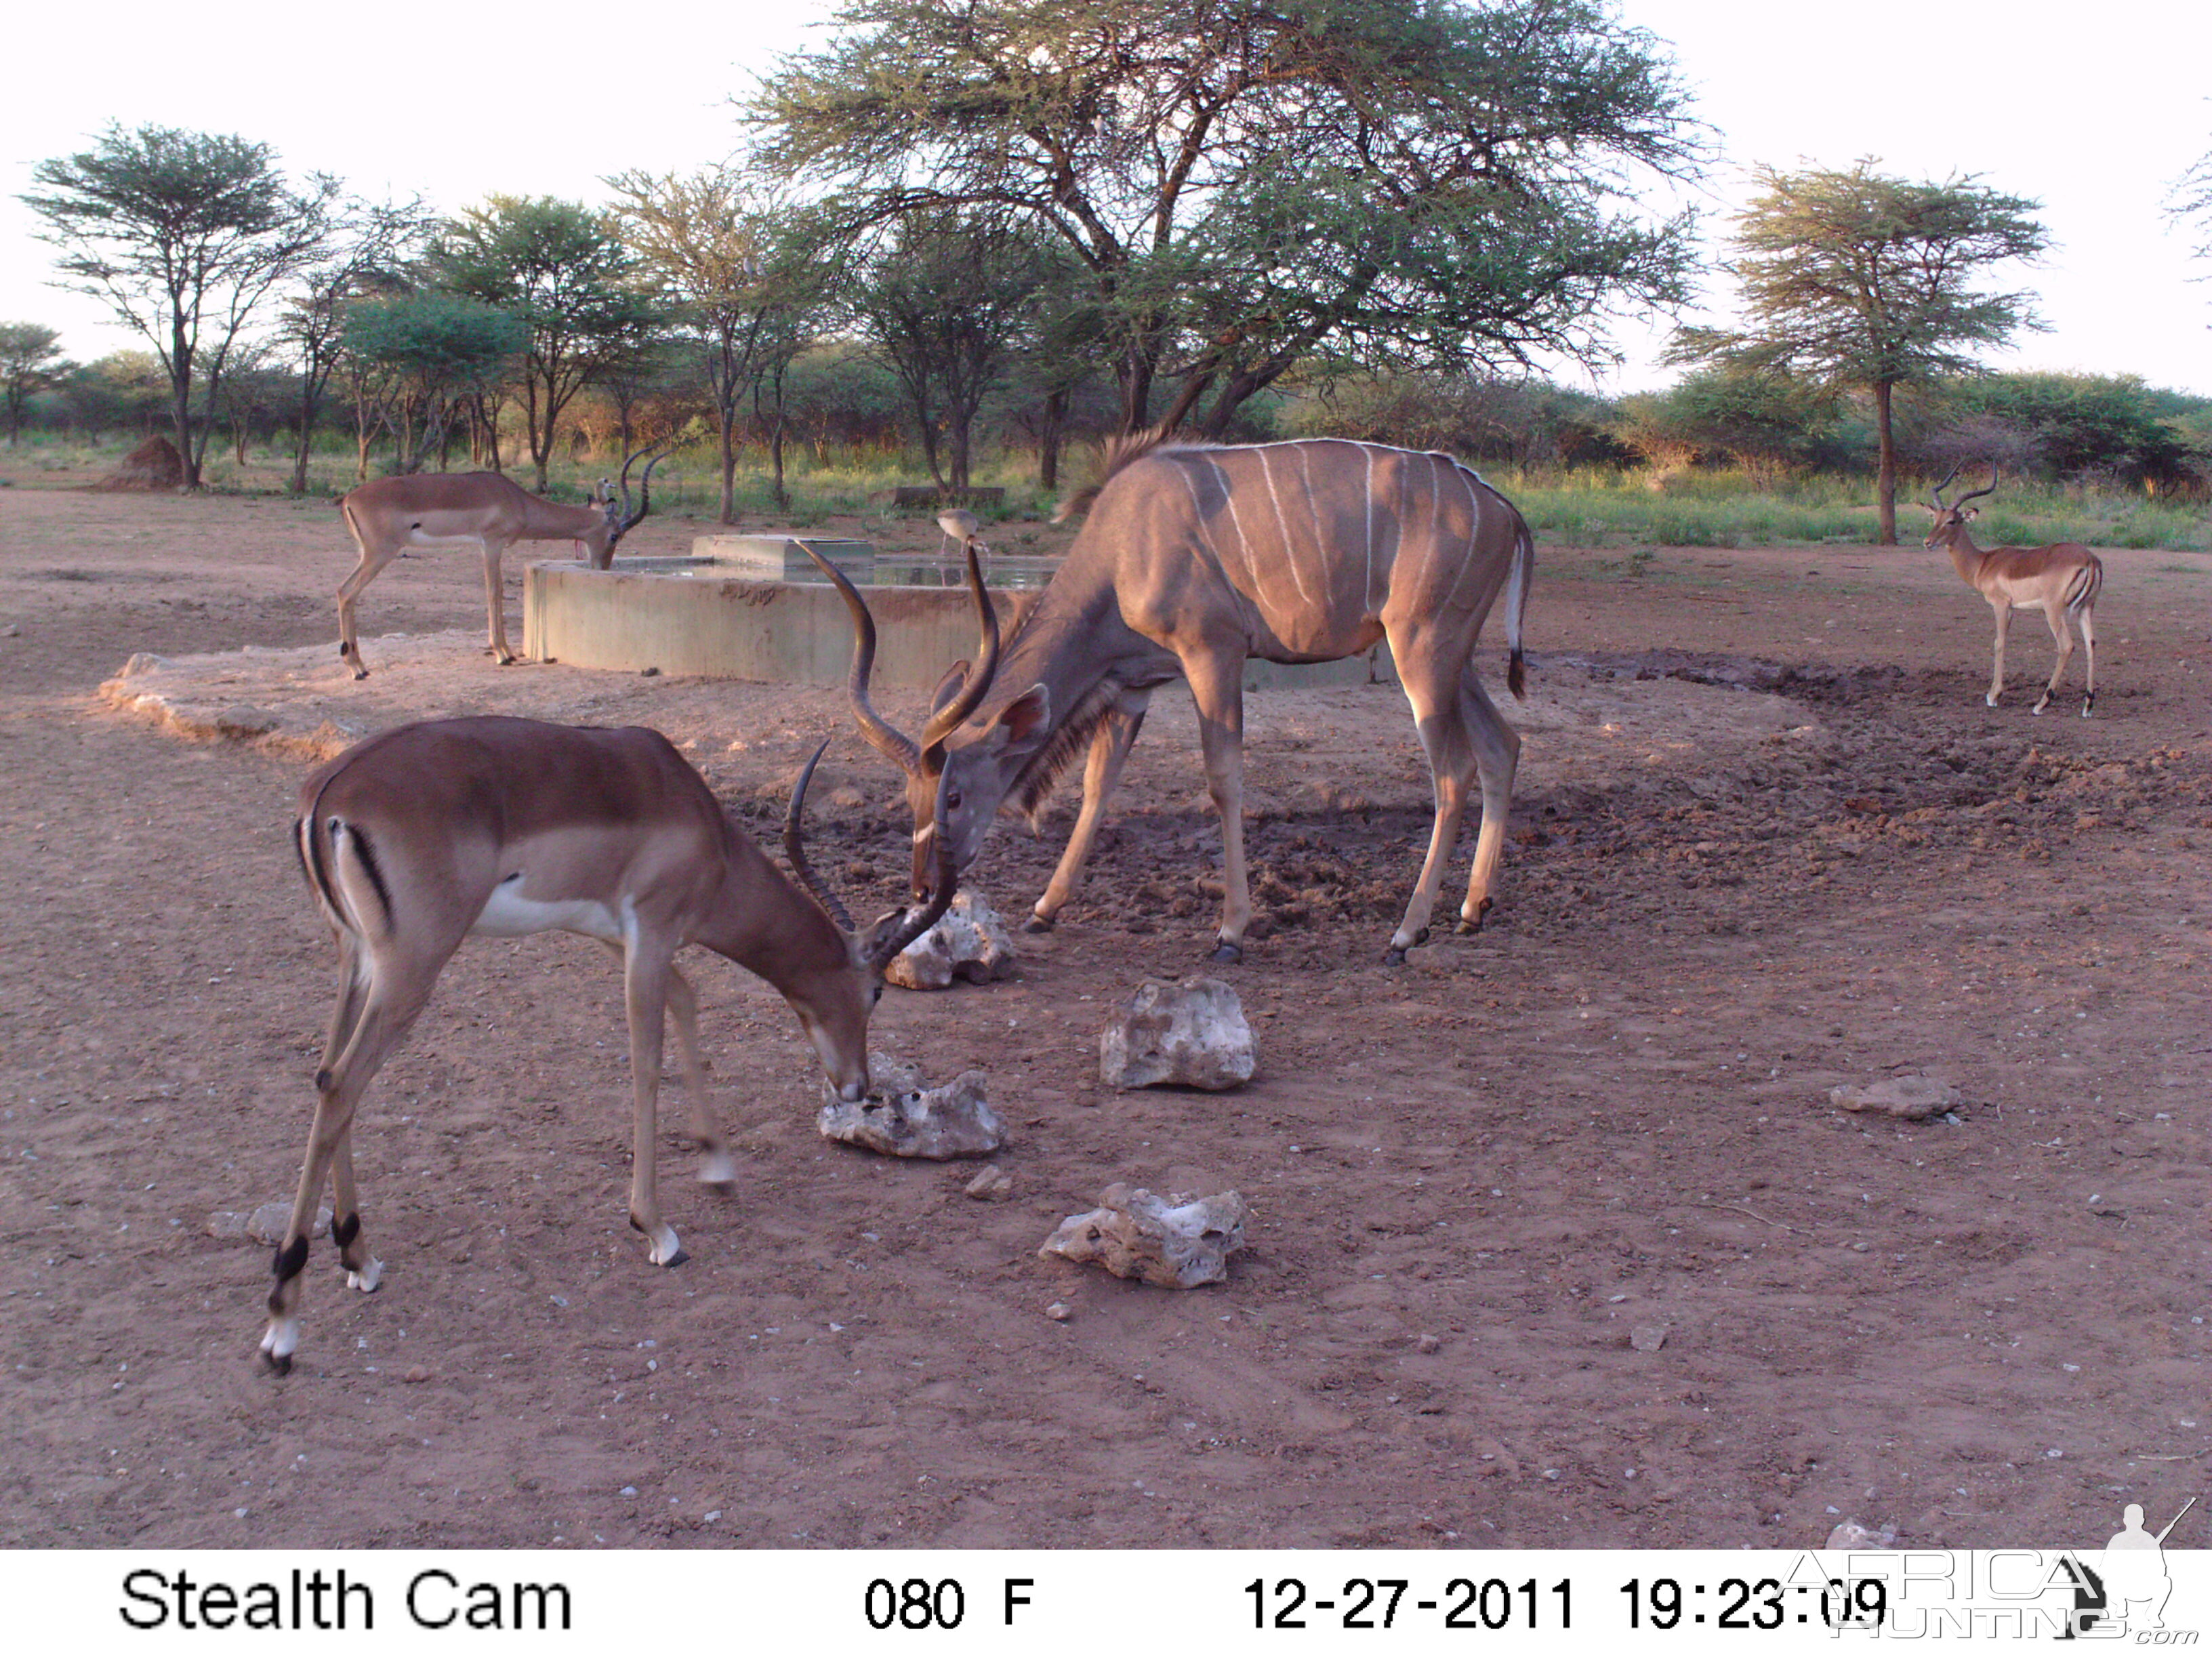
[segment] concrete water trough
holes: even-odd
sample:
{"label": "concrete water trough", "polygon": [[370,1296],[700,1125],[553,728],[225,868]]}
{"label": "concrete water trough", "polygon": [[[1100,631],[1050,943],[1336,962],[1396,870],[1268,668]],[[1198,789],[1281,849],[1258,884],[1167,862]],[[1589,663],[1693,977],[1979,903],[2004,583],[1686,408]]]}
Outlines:
{"label": "concrete water trough", "polygon": [[[696,538],[692,557],[617,558],[605,572],[574,561],[540,561],[527,566],[524,595],[525,652],[532,658],[587,668],[784,683],[842,684],[850,669],[852,625],[842,598],[815,567],[795,534],[724,535]],[[865,592],[878,632],[874,684],[902,692],[932,690],[951,663],[975,655],[978,626],[957,556],[880,555],[865,541],[805,538]],[[1393,680],[1386,647],[1340,663],[1288,665],[1249,661],[1246,686],[1352,684]],[[1057,560],[994,553],[984,562],[1002,629],[1011,632],[1056,568]]]}

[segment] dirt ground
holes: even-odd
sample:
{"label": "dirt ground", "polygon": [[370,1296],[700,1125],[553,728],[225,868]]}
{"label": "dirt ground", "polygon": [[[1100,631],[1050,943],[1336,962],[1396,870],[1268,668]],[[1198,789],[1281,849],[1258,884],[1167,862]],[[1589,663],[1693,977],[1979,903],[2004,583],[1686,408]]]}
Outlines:
{"label": "dirt ground", "polygon": [[[763,840],[811,743],[843,730],[813,824],[818,855],[858,909],[895,902],[907,836],[894,783],[829,691],[510,667],[480,656],[481,580],[463,557],[396,564],[362,601],[368,683],[338,672],[331,594],[352,556],[329,504],[13,489],[0,504],[0,1176],[1,1545],[140,1546],[1810,1546],[1849,1516],[1924,1545],[2094,1544],[2130,1500],[2167,1516],[2212,1473],[2205,1188],[2212,840],[2212,556],[2108,552],[2097,719],[2027,714],[2050,653],[2033,617],[2014,629],[2013,697],[1984,709],[1989,613],[1936,555],[1845,547],[1540,552],[1522,780],[1492,923],[1379,965],[1428,830],[1428,787],[1402,698],[1389,688],[1267,693],[1251,700],[1251,845],[1264,933],[1230,976],[1259,1031],[1261,1075],[1235,1094],[1101,1091],[1096,1034],[1142,977],[1201,970],[1218,864],[1187,698],[1159,699],[1088,888],[1008,982],[884,1000],[876,1042],[941,1078],[976,1065],[1014,1131],[1006,1202],[963,1197],[973,1167],[889,1162],[817,1138],[818,1076],[791,1015],[764,985],[702,957],[702,1024],[742,1171],[732,1197],[696,1186],[681,1137],[663,1138],[664,1193],[692,1260],[657,1271],[624,1222],[628,1104],[618,979],[599,947],[562,936],[471,942],[365,1107],[356,1144],[380,1293],[348,1293],[326,1240],[310,1259],[300,1364],[280,1380],[256,1363],[270,1252],[209,1225],[292,1191],[336,959],[292,866],[287,830],[311,750],[405,718],[499,709],[667,729]],[[1036,1255],[1049,1229],[1114,1181],[1248,1199],[1252,1242],[1225,1285],[1176,1295]],[[1832,1085],[1937,1072],[1964,1093],[1955,1121],[1873,1121],[1830,1107]],[[135,654],[240,653],[168,673],[200,701],[166,722],[97,692]],[[1009,827],[972,874],[1003,911],[1025,910],[1059,845]],[[694,526],[657,519],[624,550],[680,551]]]}

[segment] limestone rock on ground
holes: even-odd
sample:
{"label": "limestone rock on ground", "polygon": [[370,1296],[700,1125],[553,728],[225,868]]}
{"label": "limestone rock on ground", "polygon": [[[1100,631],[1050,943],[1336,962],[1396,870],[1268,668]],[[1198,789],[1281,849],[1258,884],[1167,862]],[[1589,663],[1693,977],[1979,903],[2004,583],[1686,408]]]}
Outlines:
{"label": "limestone rock on ground", "polygon": [[1101,1194],[1098,1208],[1066,1218],[1040,1249],[1039,1255],[1057,1255],[1079,1262],[1095,1262],[1115,1275],[1172,1289],[1188,1289],[1226,1279],[1228,1256],[1243,1247],[1246,1206],[1235,1190],[1195,1200],[1181,1195],[1164,1200],[1145,1189],[1115,1182]]}
{"label": "limestone rock on ground", "polygon": [[1215,1091],[1239,1086],[1255,1076],[1257,1060],[1255,1040],[1236,990],[1218,978],[1193,977],[1171,984],[1147,979],[1100,1038],[1100,1077],[1108,1086],[1123,1090],[1169,1083]]}
{"label": "limestone rock on ground", "polygon": [[1874,1113],[1909,1119],[1924,1119],[1940,1115],[1960,1103],[1961,1091],[1938,1076],[1909,1074],[1863,1085],[1840,1085],[1829,1091],[1830,1103],[1845,1111]]}
{"label": "limestone rock on ground", "polygon": [[957,895],[945,915],[894,960],[886,973],[886,981],[909,990],[945,989],[957,978],[977,985],[1008,976],[1015,967],[1015,954],[1010,936],[988,902],[973,892],[964,890]]}
{"label": "limestone rock on ground", "polygon": [[873,1086],[862,1102],[847,1102],[827,1091],[817,1126],[823,1136],[895,1157],[939,1160],[987,1156],[1005,1144],[1006,1127],[986,1098],[983,1073],[975,1070],[964,1071],[946,1085],[926,1088],[921,1067],[906,1061],[872,1054],[869,1066]]}

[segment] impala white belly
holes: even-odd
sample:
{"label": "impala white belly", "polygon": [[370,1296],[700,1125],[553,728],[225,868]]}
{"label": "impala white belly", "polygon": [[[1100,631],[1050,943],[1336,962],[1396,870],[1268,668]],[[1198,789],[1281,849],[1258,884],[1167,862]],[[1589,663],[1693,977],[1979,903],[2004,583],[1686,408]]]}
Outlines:
{"label": "impala white belly", "polygon": [[625,941],[623,918],[608,904],[594,899],[534,900],[521,895],[522,878],[515,877],[496,886],[470,931],[477,936],[518,937],[550,930],[566,931],[618,944]]}

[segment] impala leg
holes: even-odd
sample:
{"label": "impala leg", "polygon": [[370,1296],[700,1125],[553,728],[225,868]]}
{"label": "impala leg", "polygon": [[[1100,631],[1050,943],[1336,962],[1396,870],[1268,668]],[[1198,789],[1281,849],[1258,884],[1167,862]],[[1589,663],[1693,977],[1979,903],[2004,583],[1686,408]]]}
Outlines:
{"label": "impala leg", "polygon": [[658,1204],[656,1107],[664,1042],[664,1014],[673,968],[667,953],[633,941],[627,951],[625,981],[635,1103],[630,1223],[649,1240],[649,1259],[656,1265],[673,1267],[686,1259],[677,1235],[663,1218]]}
{"label": "impala leg", "polygon": [[352,666],[356,680],[367,678],[368,671],[359,649],[356,629],[356,604],[360,594],[398,553],[397,548],[372,549],[356,538],[361,552],[357,565],[337,589],[337,602],[341,639],[339,650],[342,659]]}
{"label": "impala leg", "polygon": [[[280,1374],[289,1371],[298,1342],[301,1289],[317,1200],[326,1179],[334,1187],[333,1231],[352,1286],[372,1291],[380,1279],[381,1266],[369,1256],[360,1230],[357,1194],[350,1156],[349,1129],[360,1099],[429,995],[449,949],[429,961],[404,964],[367,959],[362,975],[349,973],[316,1082],[318,1103],[291,1215],[272,1263],[274,1282],[267,1303],[270,1320],[259,1349],[267,1364]],[[349,935],[341,945],[349,969],[362,952]]]}
{"label": "impala leg", "polygon": [[[691,1133],[702,1156],[699,1180],[726,1194],[734,1186],[735,1169],[726,1143],[715,1128],[706,1090],[704,1071],[697,1041],[697,1001],[695,989],[681,970],[672,966],[668,970],[665,1005],[676,1027],[679,1058],[686,1091]],[[623,945],[612,941],[605,941],[617,958],[627,960]]]}
{"label": "impala leg", "polygon": [[1985,699],[1986,706],[1994,708],[1997,706],[2002,686],[2006,647],[2011,619],[2011,611],[2008,605],[2000,601],[1992,601],[1996,626],[1992,681]]}
{"label": "impala leg", "polygon": [[1482,794],[1482,815],[1467,897],[1462,909],[1458,932],[1477,932],[1492,902],[1490,893],[1502,852],[1521,742],[1516,732],[1503,718],[1469,666],[1462,678],[1460,711],[1475,753]]}
{"label": "impala leg", "polygon": [[501,560],[507,544],[487,537],[482,540],[489,622],[489,647],[498,665],[510,665],[518,659],[508,643],[504,624],[504,602]]}
{"label": "impala leg", "polygon": [[2057,653],[2052,674],[2043,695],[2032,709],[2033,714],[2039,714],[2044,711],[2055,694],[2074,649],[2073,641],[2062,609],[2055,605],[2046,610],[2046,619],[2052,634]]}
{"label": "impala leg", "polygon": [[1220,819],[1224,848],[1224,896],[1220,925],[1212,959],[1223,963],[1242,960],[1242,941],[1251,915],[1242,817],[1242,650],[1236,653],[1184,659],[1187,678],[1197,708],[1202,751],[1212,798]]}
{"label": "impala leg", "polygon": [[2083,718],[2089,718],[2093,712],[2095,698],[2094,620],[2092,609],[2085,606],[2080,612],[2077,618],[2081,628],[2085,652],[2086,684],[2085,695],[2081,713]]}
{"label": "impala leg", "polygon": [[1106,719],[1095,736],[1087,759],[1081,808],[1073,831],[1044,894],[1036,903],[1025,929],[1031,932],[1048,932],[1076,889],[1103,817],[1106,800],[1114,789],[1144,720],[1149,693],[1140,693],[1123,701]]}

